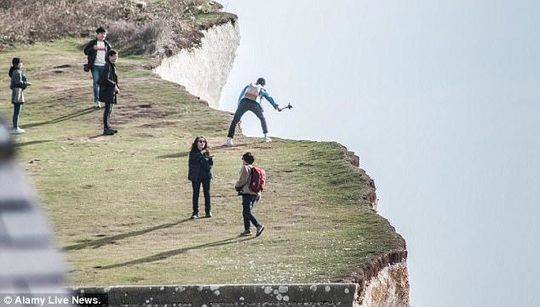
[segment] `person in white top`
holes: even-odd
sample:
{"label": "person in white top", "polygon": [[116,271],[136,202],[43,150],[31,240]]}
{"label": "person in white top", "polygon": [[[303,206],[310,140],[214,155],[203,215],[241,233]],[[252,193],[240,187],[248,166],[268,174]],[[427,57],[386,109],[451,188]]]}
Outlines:
{"label": "person in white top", "polygon": [[99,100],[99,81],[104,70],[106,62],[106,55],[112,48],[110,44],[105,40],[107,33],[103,27],[99,27],[96,31],[96,38],[92,40],[88,43],[84,49],[84,53],[87,55],[88,61],[85,67],[87,70],[91,71],[93,80],[93,85],[94,105],[97,109],[101,107],[101,103]]}

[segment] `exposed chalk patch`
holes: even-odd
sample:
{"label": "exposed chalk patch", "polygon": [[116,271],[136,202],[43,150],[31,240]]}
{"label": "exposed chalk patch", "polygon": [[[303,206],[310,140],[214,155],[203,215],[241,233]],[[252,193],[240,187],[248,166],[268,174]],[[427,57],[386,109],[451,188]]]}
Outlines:
{"label": "exposed chalk patch", "polygon": [[409,306],[409,288],[408,273],[406,265],[406,261],[402,261],[402,262],[386,266],[374,277],[368,282],[362,298],[360,298],[363,306]]}

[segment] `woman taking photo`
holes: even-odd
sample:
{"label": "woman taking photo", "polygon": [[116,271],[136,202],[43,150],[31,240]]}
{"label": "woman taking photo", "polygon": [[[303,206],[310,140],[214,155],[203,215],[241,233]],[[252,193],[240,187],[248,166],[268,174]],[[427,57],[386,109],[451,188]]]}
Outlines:
{"label": "woman taking photo", "polygon": [[209,218],[212,217],[211,210],[210,187],[210,182],[212,178],[211,170],[213,163],[213,159],[209,152],[207,141],[203,136],[198,136],[193,142],[189,156],[188,167],[189,165],[188,179],[192,182],[193,192],[193,210],[191,218],[195,219],[199,218],[199,210],[198,203],[200,188],[202,184],[205,201],[205,217]]}
{"label": "woman taking photo", "polygon": [[12,103],[14,107],[13,118],[12,120],[13,126],[12,134],[20,134],[26,132],[18,126],[19,116],[23,105],[25,101],[23,92],[31,83],[27,81],[26,77],[22,71],[23,64],[20,58],[12,58],[12,65],[9,70],[8,74],[11,79],[10,88],[12,91]]}

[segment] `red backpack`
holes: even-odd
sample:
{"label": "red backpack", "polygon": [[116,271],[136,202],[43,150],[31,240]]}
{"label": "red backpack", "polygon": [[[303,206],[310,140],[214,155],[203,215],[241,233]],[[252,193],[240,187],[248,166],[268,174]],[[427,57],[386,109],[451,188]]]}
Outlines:
{"label": "red backpack", "polygon": [[266,177],[265,170],[261,168],[253,166],[251,172],[251,179],[249,185],[250,190],[256,193],[262,192],[264,189],[266,181]]}

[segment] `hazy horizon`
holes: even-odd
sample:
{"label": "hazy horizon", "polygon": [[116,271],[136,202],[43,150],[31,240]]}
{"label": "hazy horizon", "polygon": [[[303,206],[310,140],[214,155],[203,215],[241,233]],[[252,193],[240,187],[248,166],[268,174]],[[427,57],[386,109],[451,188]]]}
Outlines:
{"label": "hazy horizon", "polygon": [[[540,39],[536,33],[540,25],[540,3],[533,1],[454,1],[450,2],[416,1],[411,2],[340,0],[299,1],[221,0],[226,10],[238,14],[242,38],[234,68],[222,94],[221,109],[234,110],[239,92],[244,85],[260,76],[267,77],[269,93],[282,105],[291,102],[296,108],[279,113],[264,105],[271,135],[290,138],[340,141],[358,154],[361,165],[376,182],[380,211],[407,241],[409,253],[408,261],[412,306],[534,306],[540,303],[534,294],[540,291],[532,261],[540,250],[537,237],[540,229],[534,218],[540,214],[538,194],[540,165],[539,114],[537,82],[540,65]],[[260,127],[254,115],[249,115],[242,121],[247,135],[261,136]]]}

